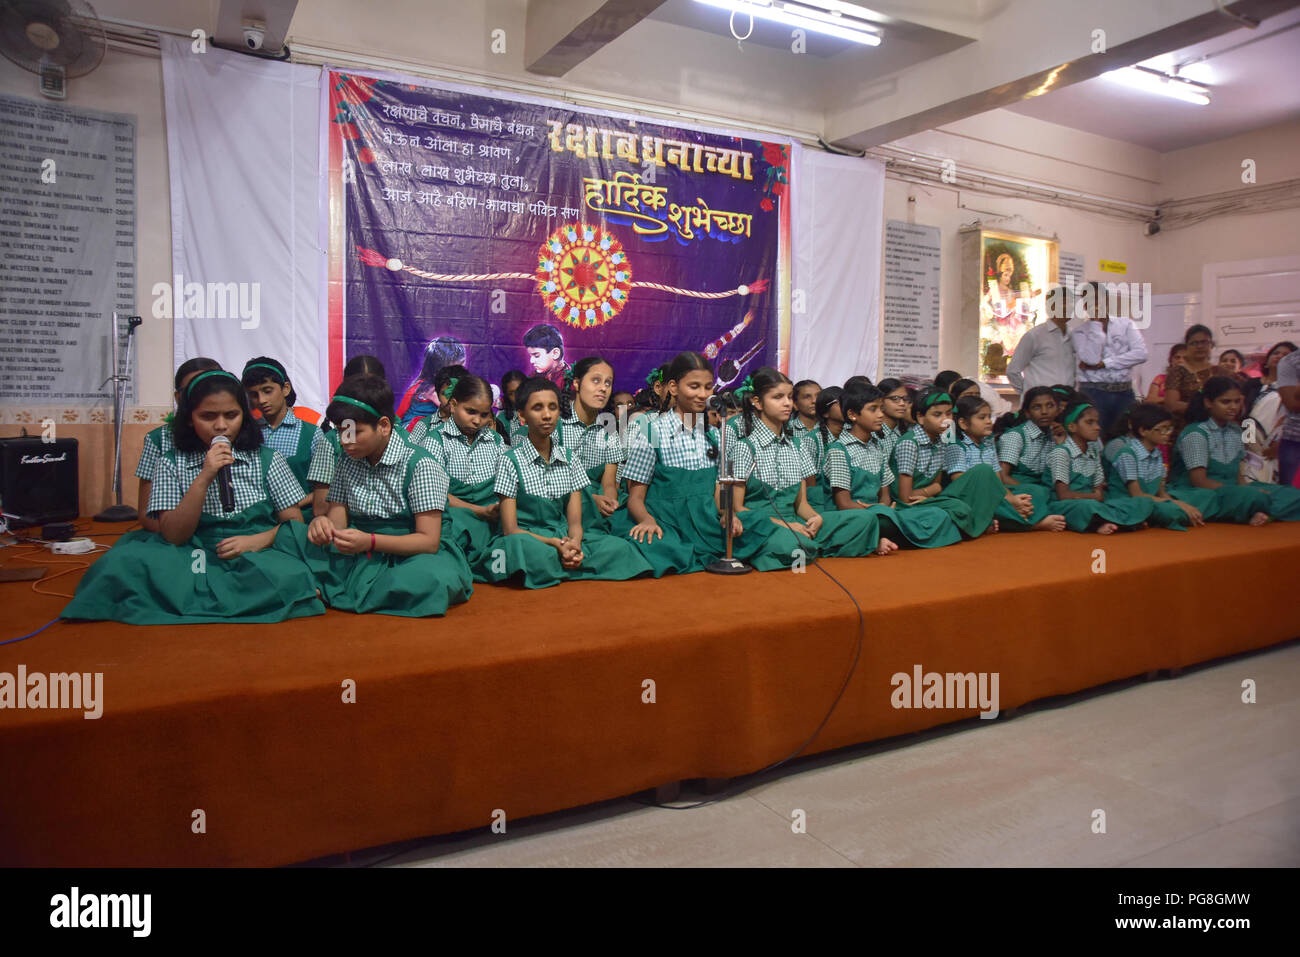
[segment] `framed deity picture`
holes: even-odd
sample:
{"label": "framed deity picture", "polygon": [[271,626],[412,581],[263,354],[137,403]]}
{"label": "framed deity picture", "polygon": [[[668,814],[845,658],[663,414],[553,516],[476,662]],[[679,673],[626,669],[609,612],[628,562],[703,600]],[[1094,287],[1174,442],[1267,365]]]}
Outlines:
{"label": "framed deity picture", "polygon": [[1006,384],[1006,367],[1022,337],[1029,329],[1046,319],[1047,294],[1049,287],[1057,282],[1059,245],[1055,239],[989,229],[974,228],[963,232],[963,304],[976,306],[978,325],[978,359],[981,379],[998,384]]}

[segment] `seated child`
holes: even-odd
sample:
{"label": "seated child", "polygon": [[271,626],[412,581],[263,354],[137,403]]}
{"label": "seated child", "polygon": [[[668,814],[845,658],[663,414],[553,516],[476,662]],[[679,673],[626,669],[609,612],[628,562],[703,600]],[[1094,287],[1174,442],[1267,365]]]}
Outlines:
{"label": "seated child", "polygon": [[517,407],[529,431],[526,439],[509,448],[500,458],[494,489],[500,499],[500,535],[489,544],[486,568],[476,569],[490,581],[499,582],[519,578],[526,588],[542,588],[577,579],[623,580],[649,575],[653,569],[629,541],[594,528],[585,530],[582,520],[582,491],[589,484],[586,474],[554,436],[560,414],[559,390],[549,379],[539,375],[525,381],[517,392]]}
{"label": "seated child", "polygon": [[[134,624],[225,622],[269,623],[324,613],[313,576],[298,556],[291,527],[303,528],[298,503],[306,496],[281,454],[262,444],[262,433],[249,408],[246,393],[238,377],[223,370],[210,370],[194,376],[185,388],[172,426],[172,447],[159,457],[147,511],[157,521],[159,532],[125,538],[90,567],[61,617],[114,620]],[[220,470],[228,469],[234,509],[222,507]]]}
{"label": "seated child", "polygon": [[451,604],[467,600],[472,590],[469,567],[454,544],[442,541],[442,515],[447,506],[448,478],[427,451],[401,437],[393,406],[393,393],[384,378],[362,374],[342,381],[327,409],[328,420],[338,424],[342,456],[326,497],[326,512],[312,519],[303,551],[329,605],[340,610],[411,617],[443,615]]}

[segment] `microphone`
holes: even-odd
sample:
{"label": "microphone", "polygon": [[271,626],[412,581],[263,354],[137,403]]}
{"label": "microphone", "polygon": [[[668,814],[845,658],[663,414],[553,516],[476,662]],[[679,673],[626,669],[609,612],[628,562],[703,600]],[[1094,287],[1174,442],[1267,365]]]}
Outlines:
{"label": "microphone", "polygon": [[[235,500],[229,465],[219,468],[217,475],[220,502],[224,512],[229,513],[235,511]],[[217,435],[212,439],[212,444],[223,443],[230,447],[230,439],[224,435]]]}
{"label": "microphone", "polygon": [[715,394],[709,397],[707,401],[707,409],[714,411],[722,415],[727,411],[727,402],[721,395]]}

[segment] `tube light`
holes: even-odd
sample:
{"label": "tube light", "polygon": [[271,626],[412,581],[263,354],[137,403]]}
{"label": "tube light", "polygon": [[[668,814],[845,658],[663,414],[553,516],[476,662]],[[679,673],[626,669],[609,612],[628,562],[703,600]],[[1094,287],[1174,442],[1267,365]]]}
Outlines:
{"label": "tube light", "polygon": [[1198,105],[1207,105],[1211,102],[1209,89],[1178,77],[1171,77],[1159,72],[1139,67],[1126,67],[1101,74],[1106,78],[1138,90],[1160,94]]}
{"label": "tube light", "polygon": [[876,46],[880,44],[881,38],[871,25],[835,14],[829,14],[818,9],[780,0],[695,0],[698,2],[730,11],[770,20],[867,45]]}

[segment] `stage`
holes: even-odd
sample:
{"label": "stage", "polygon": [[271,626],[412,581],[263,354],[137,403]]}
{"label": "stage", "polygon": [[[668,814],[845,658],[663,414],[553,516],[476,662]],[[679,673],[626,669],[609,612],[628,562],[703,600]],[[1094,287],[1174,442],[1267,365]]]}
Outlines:
{"label": "stage", "polygon": [[[703,574],[623,583],[576,583],[536,592],[484,585],[442,620],[335,613],[274,626],[131,627],[112,623],[57,623],[29,640],[0,646],[0,673],[103,673],[102,716],[88,720],[81,710],[0,709],[0,762],[12,773],[0,796],[0,865],[279,865],[406,839],[479,827],[594,802],[692,778],[725,778],[752,772],[785,757],[814,733],[843,682],[859,643],[854,602],[811,565],[805,573],[769,572],[731,578]],[[814,753],[970,718],[979,708],[896,707],[895,673],[996,673],[1000,710],[1160,669],[1175,668],[1300,637],[1300,618],[1287,600],[1300,578],[1299,523],[1116,535],[1002,534],[943,549],[822,563],[858,600],[866,620],[861,655],[842,701],[805,753]],[[6,615],[0,641],[33,631],[57,615],[66,599],[36,594],[22,581],[0,585]],[[30,549],[0,549],[0,567],[13,569]],[[71,592],[80,570],[41,587]]]}

